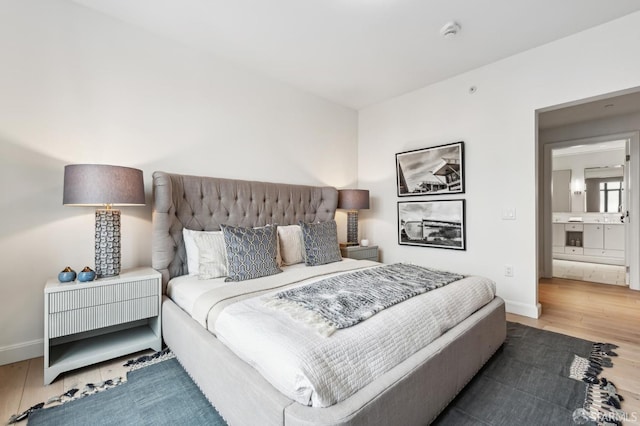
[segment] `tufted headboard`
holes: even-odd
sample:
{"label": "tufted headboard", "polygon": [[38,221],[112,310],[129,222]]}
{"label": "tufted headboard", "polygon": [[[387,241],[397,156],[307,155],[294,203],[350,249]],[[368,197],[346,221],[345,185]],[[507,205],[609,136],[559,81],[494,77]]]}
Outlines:
{"label": "tufted headboard", "polygon": [[334,218],[338,200],[338,191],[332,187],[318,187],[182,175],[155,171],[153,175],[152,262],[152,267],[162,273],[163,290],[170,278],[187,274],[187,258],[182,233],[183,228],[210,231],[220,229],[220,224],[251,227],[272,224],[285,225],[296,224],[300,221],[309,222],[326,221]]}

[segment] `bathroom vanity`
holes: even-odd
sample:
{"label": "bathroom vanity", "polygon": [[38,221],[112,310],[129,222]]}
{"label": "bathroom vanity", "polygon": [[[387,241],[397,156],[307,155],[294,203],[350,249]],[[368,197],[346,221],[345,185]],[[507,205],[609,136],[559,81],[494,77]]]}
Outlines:
{"label": "bathroom vanity", "polygon": [[[564,217],[555,213],[552,226],[553,258],[567,260],[621,265],[625,265],[625,224],[620,222],[619,216],[603,215],[599,217],[589,217],[577,219]],[[618,222],[613,221],[617,218]]]}

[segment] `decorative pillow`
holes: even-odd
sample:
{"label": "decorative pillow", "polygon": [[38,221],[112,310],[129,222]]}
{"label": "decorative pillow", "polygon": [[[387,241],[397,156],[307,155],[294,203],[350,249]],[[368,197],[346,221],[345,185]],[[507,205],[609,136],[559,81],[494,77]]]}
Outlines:
{"label": "decorative pillow", "polygon": [[279,247],[283,265],[292,265],[304,262],[302,236],[301,226],[297,225],[289,225],[287,226],[278,226],[277,230],[279,241]]}
{"label": "decorative pillow", "polygon": [[225,241],[228,264],[228,278],[224,281],[241,281],[276,274],[282,272],[279,268],[276,261],[277,251],[277,226],[269,226],[254,228],[235,227],[226,225],[221,225]]}
{"label": "decorative pillow", "polygon": [[342,259],[337,237],[337,228],[335,220],[319,223],[305,223],[301,221],[300,224],[305,253],[305,263],[308,267],[341,261]]}
{"label": "decorative pillow", "polygon": [[218,234],[222,235],[222,231],[199,231],[183,228],[183,237],[187,258],[188,272],[190,276],[195,276],[199,275],[199,250],[197,245],[195,241],[196,235],[203,234]]}
{"label": "decorative pillow", "polygon": [[224,237],[222,231],[215,231],[213,232],[202,232],[195,234],[195,243],[199,252],[198,279],[210,279],[228,276],[227,257]]}

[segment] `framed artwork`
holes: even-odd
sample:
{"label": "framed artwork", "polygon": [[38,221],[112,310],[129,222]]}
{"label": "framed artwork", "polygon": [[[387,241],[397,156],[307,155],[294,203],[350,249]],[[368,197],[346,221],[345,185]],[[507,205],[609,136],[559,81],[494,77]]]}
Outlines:
{"label": "framed artwork", "polygon": [[397,193],[399,197],[410,196],[433,195],[464,193],[464,141],[455,143],[420,149],[396,154]]}
{"label": "framed artwork", "polygon": [[400,245],[409,245],[438,248],[461,250],[466,250],[465,213],[465,200],[461,199],[454,200],[420,201],[398,201],[398,241]]}

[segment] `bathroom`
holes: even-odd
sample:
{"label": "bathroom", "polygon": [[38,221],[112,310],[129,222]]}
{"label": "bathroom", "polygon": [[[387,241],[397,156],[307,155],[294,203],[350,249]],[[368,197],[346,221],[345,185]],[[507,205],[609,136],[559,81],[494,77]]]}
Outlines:
{"label": "bathroom", "polygon": [[628,140],[621,139],[591,143],[584,143],[552,150],[552,239],[553,273],[554,277],[626,286],[629,282],[626,259],[627,231],[627,195],[626,186],[628,182],[625,167]]}

